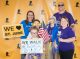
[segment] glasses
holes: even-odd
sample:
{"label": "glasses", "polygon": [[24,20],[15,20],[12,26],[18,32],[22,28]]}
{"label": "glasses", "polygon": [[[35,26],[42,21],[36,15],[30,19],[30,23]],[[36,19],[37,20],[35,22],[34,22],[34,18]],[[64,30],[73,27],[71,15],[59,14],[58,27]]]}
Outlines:
{"label": "glasses", "polygon": [[63,3],[62,5],[58,5],[58,7],[63,6],[65,5]]}

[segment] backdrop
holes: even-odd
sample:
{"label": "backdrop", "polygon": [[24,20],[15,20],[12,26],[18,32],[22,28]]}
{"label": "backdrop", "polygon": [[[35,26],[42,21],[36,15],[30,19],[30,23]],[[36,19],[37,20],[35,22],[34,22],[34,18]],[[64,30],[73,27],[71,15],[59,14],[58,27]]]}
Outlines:
{"label": "backdrop", "polygon": [[[75,26],[76,37],[77,41],[73,44],[75,44],[75,50],[74,59],[80,59],[80,0],[0,0],[0,59],[13,59],[17,58],[15,59],[20,59],[20,52],[18,48],[17,50],[17,45],[20,41],[20,39],[18,38],[12,38],[8,40],[6,40],[3,38],[2,31],[2,25],[11,24],[9,25],[14,24],[18,24],[23,20],[26,18],[26,14],[28,10],[30,10],[34,11],[35,15],[35,18],[39,19],[41,21],[45,21],[43,22],[47,24],[49,17],[51,17],[56,11],[57,13],[57,7],[58,3],[62,1],[62,3],[63,1],[65,5],[65,9],[70,12],[73,16],[76,21],[77,19],[77,24]],[[8,58],[5,53],[7,52],[8,51],[10,56]]]}

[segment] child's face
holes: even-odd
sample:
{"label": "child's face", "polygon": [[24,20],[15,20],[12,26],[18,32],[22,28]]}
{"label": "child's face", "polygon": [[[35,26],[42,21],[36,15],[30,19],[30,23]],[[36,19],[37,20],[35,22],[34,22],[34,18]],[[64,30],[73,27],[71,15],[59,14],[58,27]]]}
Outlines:
{"label": "child's face", "polygon": [[36,37],[38,37],[38,31],[36,29],[32,29],[31,32],[31,36],[35,38]]}
{"label": "child's face", "polygon": [[40,27],[40,23],[37,21],[36,20],[33,24],[33,26]]}

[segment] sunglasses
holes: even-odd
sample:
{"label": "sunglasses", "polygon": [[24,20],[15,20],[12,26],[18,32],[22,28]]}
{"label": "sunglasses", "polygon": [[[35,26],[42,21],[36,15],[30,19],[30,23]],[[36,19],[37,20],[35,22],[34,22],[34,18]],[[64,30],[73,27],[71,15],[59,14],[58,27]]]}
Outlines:
{"label": "sunglasses", "polygon": [[62,5],[58,5],[58,7],[63,6],[65,5],[63,3]]}

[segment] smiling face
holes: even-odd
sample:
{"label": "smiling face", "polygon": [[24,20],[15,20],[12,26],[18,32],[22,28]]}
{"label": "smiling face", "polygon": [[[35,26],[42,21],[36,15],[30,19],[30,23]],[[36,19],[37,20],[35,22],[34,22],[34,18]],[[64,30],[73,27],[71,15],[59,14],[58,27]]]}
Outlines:
{"label": "smiling face", "polygon": [[38,21],[34,21],[33,26],[36,26],[38,29],[40,26],[40,22]]}
{"label": "smiling face", "polygon": [[61,26],[63,27],[67,27],[69,23],[68,24],[68,19],[62,18],[61,21]]}
{"label": "smiling face", "polygon": [[64,9],[64,4],[65,3],[61,2],[58,4],[58,8],[59,12],[64,11],[65,7]]}
{"label": "smiling face", "polygon": [[31,12],[29,12],[27,16],[28,17],[28,21],[32,22],[32,21],[34,17],[33,13]]}
{"label": "smiling face", "polygon": [[33,29],[29,32],[31,32],[31,36],[35,38],[38,37],[38,30],[37,29]]}

